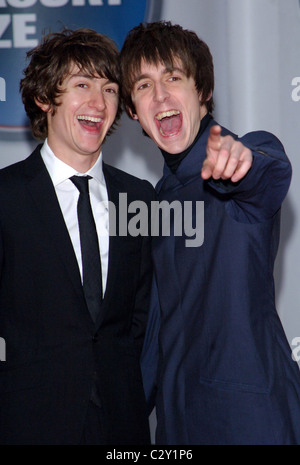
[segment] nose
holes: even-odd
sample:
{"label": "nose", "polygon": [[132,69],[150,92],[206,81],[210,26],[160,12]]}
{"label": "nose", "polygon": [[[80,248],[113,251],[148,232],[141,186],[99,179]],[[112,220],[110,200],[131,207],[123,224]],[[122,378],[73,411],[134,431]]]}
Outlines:
{"label": "nose", "polygon": [[154,89],[154,100],[161,103],[165,101],[169,96],[169,94],[164,84],[160,82],[159,82],[155,84]]}
{"label": "nose", "polygon": [[105,99],[102,91],[98,89],[95,89],[91,90],[89,98],[89,106],[95,108],[99,111],[101,111],[105,109],[106,105]]}

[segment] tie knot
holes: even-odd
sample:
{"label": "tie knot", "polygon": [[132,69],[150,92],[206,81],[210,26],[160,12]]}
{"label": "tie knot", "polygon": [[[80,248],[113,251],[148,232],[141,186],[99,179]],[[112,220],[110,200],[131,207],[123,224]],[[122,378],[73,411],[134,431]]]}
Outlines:
{"label": "tie knot", "polygon": [[88,182],[90,178],[91,180],[91,176],[79,176],[75,175],[70,178],[70,179],[74,184],[79,191],[79,192],[83,194],[85,193],[89,193],[89,189]]}

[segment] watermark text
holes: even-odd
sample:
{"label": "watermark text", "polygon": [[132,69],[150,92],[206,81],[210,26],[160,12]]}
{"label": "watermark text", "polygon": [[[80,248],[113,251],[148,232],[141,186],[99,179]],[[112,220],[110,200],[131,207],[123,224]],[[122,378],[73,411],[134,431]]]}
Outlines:
{"label": "watermark text", "polygon": [[0,77],[0,101],[6,101],[6,83],[4,78]]}
{"label": "watermark text", "polygon": [[0,337],[0,362],[2,361],[6,361],[6,343],[4,338]]}
{"label": "watermark text", "polygon": [[296,102],[300,101],[300,77],[294,77],[292,80],[291,85],[294,87],[292,91],[291,96],[293,101]]}
{"label": "watermark text", "polygon": [[120,193],[118,213],[116,207],[113,202],[109,201],[105,204],[105,208],[108,209],[110,218],[109,233],[110,236],[125,236],[129,235],[133,237],[140,236],[181,236],[185,238],[185,247],[200,247],[204,241],[204,201],[182,201],[176,200],[169,202],[165,200],[159,201],[152,201],[149,205],[143,201],[136,200],[128,204],[127,193]]}

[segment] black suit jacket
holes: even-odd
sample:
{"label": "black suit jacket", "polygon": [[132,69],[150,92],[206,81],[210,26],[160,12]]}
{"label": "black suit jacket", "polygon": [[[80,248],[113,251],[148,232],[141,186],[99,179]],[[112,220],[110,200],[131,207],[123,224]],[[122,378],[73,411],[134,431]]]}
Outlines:
{"label": "black suit jacket", "polygon": [[[149,442],[149,430],[139,364],[139,360],[147,316],[152,273],[149,236],[110,236],[109,262],[106,292],[100,317],[94,325],[85,302],[77,261],[51,179],[41,157],[39,146],[27,159],[0,170],[0,336],[6,341],[6,362],[0,362],[0,444],[80,444],[92,387],[96,380],[102,413],[102,421],[108,444],[144,444]],[[109,199],[116,206],[117,218],[119,211],[119,193],[127,193],[128,204],[137,199],[149,204],[154,198],[154,190],[150,184],[108,165],[103,164]]]}

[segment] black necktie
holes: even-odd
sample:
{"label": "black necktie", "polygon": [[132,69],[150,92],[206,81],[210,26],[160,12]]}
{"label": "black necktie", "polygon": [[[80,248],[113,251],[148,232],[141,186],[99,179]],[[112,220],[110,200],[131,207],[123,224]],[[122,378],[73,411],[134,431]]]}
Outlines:
{"label": "black necktie", "polygon": [[77,211],[79,227],[82,259],[83,281],[83,288],[87,305],[94,321],[96,321],[101,305],[102,297],[102,286],[101,265],[98,238],[95,223],[91,207],[88,182],[91,177],[89,176],[72,176],[70,179],[76,186],[80,193],[77,206]]}

